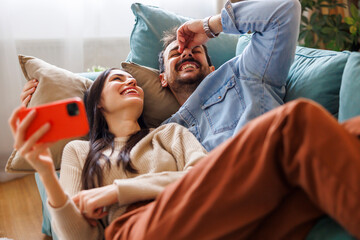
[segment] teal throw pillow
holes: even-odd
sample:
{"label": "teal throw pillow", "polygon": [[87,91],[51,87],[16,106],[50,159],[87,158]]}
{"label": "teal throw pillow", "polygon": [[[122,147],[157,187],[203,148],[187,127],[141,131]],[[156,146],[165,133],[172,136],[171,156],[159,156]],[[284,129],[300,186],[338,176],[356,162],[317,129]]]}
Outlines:
{"label": "teal throw pillow", "polygon": [[332,115],[337,116],[339,107],[339,93],[343,71],[346,63],[349,56],[349,52],[339,52],[301,47],[297,47],[294,62],[291,66],[287,81],[287,89],[284,101],[287,102],[302,97],[311,99],[317,102],[327,109]]}
{"label": "teal throw pillow", "polygon": [[[163,32],[181,24],[190,19],[162,9],[152,6],[145,5],[138,3],[133,3],[131,8],[135,16],[135,23],[130,38],[130,52],[126,61],[153,68],[158,69],[158,55],[163,47],[161,40]],[[236,35],[221,34],[216,38],[208,41],[207,45],[213,65],[217,68],[222,64],[235,56],[236,47],[238,36]]]}
{"label": "teal throw pillow", "polygon": [[317,221],[317,222],[313,228],[311,229],[306,238],[306,240],[355,240],[355,238],[350,235],[346,230],[335,221],[329,217],[326,216]]}
{"label": "teal throw pillow", "polygon": [[[308,48],[297,46],[294,61],[290,68],[286,88],[287,89],[284,101],[287,102],[301,97],[311,99],[319,103],[335,116],[338,116],[339,106],[339,93],[343,71],[350,53]],[[251,40],[251,34],[244,34],[239,37],[236,53],[238,55],[242,53]]]}
{"label": "teal throw pillow", "polygon": [[355,116],[360,115],[360,56],[360,52],[352,52],[347,62],[343,73],[341,86],[340,91],[339,116],[338,118],[340,122],[344,121]]}
{"label": "teal throw pillow", "polygon": [[91,80],[94,81],[95,81],[95,79],[102,73],[100,72],[85,72],[81,73],[76,73],[79,75],[86,78]]}

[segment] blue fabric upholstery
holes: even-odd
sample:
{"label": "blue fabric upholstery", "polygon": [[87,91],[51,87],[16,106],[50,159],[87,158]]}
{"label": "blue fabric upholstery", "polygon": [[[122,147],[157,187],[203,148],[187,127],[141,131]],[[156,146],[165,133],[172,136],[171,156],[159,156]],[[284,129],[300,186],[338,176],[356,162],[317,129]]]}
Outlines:
{"label": "blue fabric upholstery", "polygon": [[[290,69],[287,81],[287,89],[284,101],[287,102],[302,97],[312,99],[320,104],[336,117],[339,110],[339,93],[343,72],[348,59],[351,53],[346,51],[340,52],[332,51],[308,48],[299,46],[296,50],[294,61]],[[236,54],[241,54],[251,40],[251,34],[246,34],[239,37]]]}
{"label": "blue fabric upholstery", "polygon": [[336,222],[330,218],[328,217],[322,217],[317,223],[311,230],[308,235],[306,239],[307,240],[355,240],[355,238],[350,235]]}
{"label": "blue fabric upholstery", "polygon": [[339,115],[339,121],[341,122],[355,116],[360,115],[360,56],[360,52],[352,52],[345,67],[344,72],[342,77],[342,81],[340,90]]}
{"label": "blue fabric upholstery", "polygon": [[83,73],[79,73],[77,74],[83,77],[87,78],[93,81],[99,76],[101,72],[85,72]]}
{"label": "blue fabric upholstery", "polygon": [[[139,3],[133,3],[131,8],[136,18],[135,23],[130,38],[130,53],[127,59],[127,61],[136,63],[145,66],[158,69],[158,55],[162,48],[162,44],[161,40],[163,32],[180,25],[190,19],[156,7],[144,5]],[[238,38],[238,35],[231,35],[221,34],[218,38],[210,40],[207,45],[213,65],[217,68],[226,61],[234,57]]]}
{"label": "blue fabric upholstery", "polygon": [[[42,233],[47,234],[45,235],[52,236],[52,237],[53,240],[57,240],[58,239],[55,233],[53,231],[52,233],[51,224],[51,217],[46,206],[47,198],[47,197],[44,186],[39,177],[39,173],[35,173],[35,178],[38,188],[42,203],[42,212],[43,216],[42,227]],[[58,177],[59,176],[59,172],[57,172]]]}
{"label": "blue fabric upholstery", "polygon": [[339,107],[339,93],[343,71],[348,58],[350,54],[349,52],[340,52],[330,51],[301,47],[297,47],[294,63],[291,66],[287,82],[285,101],[286,102],[302,97],[311,99],[319,103],[331,113],[335,116],[337,116]]}

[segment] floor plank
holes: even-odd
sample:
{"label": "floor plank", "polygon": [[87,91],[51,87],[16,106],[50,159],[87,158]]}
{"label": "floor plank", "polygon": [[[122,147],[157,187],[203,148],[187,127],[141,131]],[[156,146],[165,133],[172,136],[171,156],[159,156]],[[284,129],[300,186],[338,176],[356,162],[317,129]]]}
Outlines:
{"label": "floor plank", "polygon": [[33,174],[7,182],[0,183],[0,238],[3,237],[16,240],[41,239],[51,239],[51,238],[41,233],[42,214],[40,197]]}

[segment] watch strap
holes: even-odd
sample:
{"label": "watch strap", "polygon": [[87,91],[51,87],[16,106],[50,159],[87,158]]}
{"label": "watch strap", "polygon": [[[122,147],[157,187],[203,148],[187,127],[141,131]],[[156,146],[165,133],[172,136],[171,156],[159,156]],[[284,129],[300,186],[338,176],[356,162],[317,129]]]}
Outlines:
{"label": "watch strap", "polygon": [[203,27],[206,34],[208,38],[214,38],[218,36],[219,34],[220,33],[214,34],[216,33],[212,32],[209,26],[209,21],[211,17],[211,16],[208,17],[203,20]]}

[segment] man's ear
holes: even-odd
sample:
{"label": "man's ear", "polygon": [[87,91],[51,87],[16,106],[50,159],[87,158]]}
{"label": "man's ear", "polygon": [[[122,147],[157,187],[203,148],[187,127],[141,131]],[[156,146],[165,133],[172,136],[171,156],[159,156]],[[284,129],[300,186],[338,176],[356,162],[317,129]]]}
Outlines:
{"label": "man's ear", "polygon": [[160,73],[162,74],[159,74],[159,78],[162,86],[164,88],[168,87],[168,84],[165,78],[164,73]]}
{"label": "man's ear", "polygon": [[215,71],[215,67],[213,66],[211,66],[209,67],[210,71],[211,72]]}

